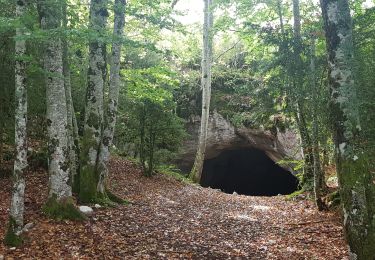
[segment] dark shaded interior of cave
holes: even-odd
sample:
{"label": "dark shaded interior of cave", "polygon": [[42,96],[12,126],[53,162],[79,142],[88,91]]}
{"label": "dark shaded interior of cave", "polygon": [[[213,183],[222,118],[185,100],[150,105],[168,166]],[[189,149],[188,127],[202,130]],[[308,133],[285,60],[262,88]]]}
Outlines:
{"label": "dark shaded interior of cave", "polygon": [[205,160],[202,174],[201,183],[202,187],[210,187],[215,189],[219,189],[226,193],[231,193],[235,192],[242,195],[261,196],[274,196],[280,194],[284,195],[292,193],[298,189],[298,179],[288,171],[278,165],[267,156],[263,151],[253,148],[245,148],[247,149],[228,150],[224,151],[218,156],[212,159]]}

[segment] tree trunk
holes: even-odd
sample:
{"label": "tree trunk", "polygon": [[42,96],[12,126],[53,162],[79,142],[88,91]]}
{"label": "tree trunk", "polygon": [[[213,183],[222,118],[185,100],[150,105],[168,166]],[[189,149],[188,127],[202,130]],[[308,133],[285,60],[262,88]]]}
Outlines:
{"label": "tree trunk", "polygon": [[371,150],[362,146],[364,140],[361,140],[361,129],[359,121],[358,104],[356,97],[356,87],[353,72],[354,55],[352,35],[352,23],[348,0],[320,0],[326,35],[329,69],[329,83],[331,95],[330,104],[330,110],[333,127],[333,133],[336,150],[336,164],[340,187],[340,193],[343,205],[344,215],[344,228],[350,248],[350,259],[372,259],[375,255],[375,176],[370,167],[371,158],[370,154]]}
{"label": "tree trunk", "polygon": [[[78,132],[76,132],[74,125],[74,121],[76,124],[76,118],[73,103],[71,91],[71,87],[70,68],[69,64],[68,43],[66,37],[62,38],[63,50],[63,65],[64,83],[66,99],[67,111],[67,129],[69,149],[70,175],[71,185],[74,191],[77,192],[79,187],[78,178],[79,162],[78,157],[79,153],[79,149],[78,145],[79,143],[79,139]],[[63,25],[65,30],[67,30],[67,4],[63,2]]]}
{"label": "tree trunk", "polygon": [[64,85],[62,51],[62,44],[59,36],[53,35],[61,26],[61,4],[59,0],[47,1],[49,2],[42,1],[40,7],[41,25],[43,30],[48,31],[48,38],[45,42],[44,63],[44,67],[46,75],[46,88],[47,120],[48,141],[49,161],[49,197],[59,202],[64,202],[73,195],[69,182],[69,165],[69,148],[67,132],[67,109]]}
{"label": "tree trunk", "polygon": [[[15,116],[15,138],[16,154],[14,163],[13,178],[13,185],[8,228],[5,238],[5,243],[11,246],[16,246],[20,241],[18,237],[22,231],[24,219],[24,196],[25,186],[24,173],[28,165],[27,160],[27,93],[25,63],[22,56],[25,55],[26,49],[26,42],[22,39],[24,28],[18,27],[16,30],[15,53],[16,57],[15,68],[15,101],[16,105]],[[26,4],[24,0],[19,0],[16,4],[16,14],[17,18],[22,17],[26,8]]]}
{"label": "tree trunk", "polygon": [[211,83],[212,77],[211,73],[213,46],[212,48],[213,40],[213,34],[212,29],[213,23],[213,19],[212,0],[204,0],[205,4],[204,11],[203,41],[202,75],[201,81],[202,95],[202,110],[200,130],[198,146],[194,164],[190,174],[190,178],[195,182],[199,183],[200,182],[203,166],[205,155],[209,117],[209,113],[211,94]]}
{"label": "tree trunk", "polygon": [[303,106],[299,101],[296,106],[295,116],[299,133],[301,137],[301,141],[304,164],[303,173],[302,184],[305,190],[312,190],[313,186],[313,179],[314,175],[313,170],[313,161],[312,146],[312,142],[308,130],[307,125],[304,114],[304,111],[302,110]]}
{"label": "tree trunk", "polygon": [[303,170],[304,172],[302,183],[306,190],[311,190],[313,181],[313,165],[312,144],[310,136],[308,132],[306,121],[304,117],[304,104],[303,100],[304,96],[304,87],[303,83],[304,75],[302,55],[301,21],[299,4],[299,0],[293,0],[294,32],[294,42],[293,46],[294,52],[294,59],[293,72],[295,83],[294,88],[291,92],[296,106],[295,119],[296,117],[297,124],[301,137],[303,152],[304,159],[305,165]]}
{"label": "tree trunk", "polygon": [[145,161],[146,163],[145,146],[145,139],[146,131],[145,133],[146,125],[146,109],[145,104],[141,104],[140,119],[140,130],[139,128],[140,136],[140,144],[139,155],[144,175],[146,175],[146,166]]}
{"label": "tree trunk", "polygon": [[112,51],[111,65],[110,70],[109,93],[109,97],[107,109],[104,126],[103,136],[101,142],[99,157],[98,168],[99,182],[98,180],[97,191],[101,194],[105,194],[105,181],[108,174],[108,164],[110,153],[110,146],[112,145],[116,122],[120,83],[120,69],[121,53],[123,33],[125,24],[125,14],[126,0],[115,0],[114,10],[115,10]]}
{"label": "tree trunk", "polygon": [[313,149],[314,183],[314,193],[316,205],[319,210],[323,210],[325,207],[322,197],[326,188],[324,173],[321,167],[319,142],[318,133],[319,133],[318,120],[317,116],[319,107],[318,106],[318,90],[316,82],[315,54],[315,37],[316,36],[312,35],[311,44],[311,54],[310,69],[311,79],[310,79],[312,95],[313,109],[313,130],[312,135]]}
{"label": "tree trunk", "polygon": [[98,181],[97,170],[97,164],[102,134],[103,110],[103,94],[106,65],[106,44],[102,39],[106,37],[100,35],[104,34],[107,22],[108,13],[107,10],[107,0],[93,0],[90,4],[90,29],[96,31],[97,35],[95,40],[91,40],[89,48],[89,59],[88,80],[85,115],[85,119],[82,142],[81,153],[80,189],[79,194],[79,198],[81,202],[94,202],[98,199],[97,186]]}

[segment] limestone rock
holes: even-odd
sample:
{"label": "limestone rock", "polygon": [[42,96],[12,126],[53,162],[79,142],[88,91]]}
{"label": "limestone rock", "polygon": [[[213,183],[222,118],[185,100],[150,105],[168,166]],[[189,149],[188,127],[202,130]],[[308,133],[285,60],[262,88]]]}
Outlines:
{"label": "limestone rock", "polygon": [[23,232],[27,232],[34,227],[35,224],[31,222],[29,223],[28,223],[24,226],[22,230]]}
{"label": "limestone rock", "polygon": [[[282,159],[288,158],[301,159],[301,150],[299,144],[299,139],[297,134],[291,130],[287,130],[284,132],[277,132],[276,136],[269,131],[245,128],[236,128],[218,112],[214,111],[210,115],[208,130],[208,136],[205,159],[211,159],[216,157],[222,152],[226,150],[233,150],[243,148],[255,148],[264,151],[272,160],[276,162]],[[199,118],[194,118],[191,122],[187,123],[186,127],[190,137],[183,145],[182,151],[174,163],[179,166],[182,171],[186,173],[190,171],[194,162],[198,141],[200,123]],[[289,170],[291,170],[288,166],[284,166]]]}
{"label": "limestone rock", "polygon": [[79,206],[79,209],[84,215],[91,216],[93,213],[94,212],[92,208],[87,206]]}

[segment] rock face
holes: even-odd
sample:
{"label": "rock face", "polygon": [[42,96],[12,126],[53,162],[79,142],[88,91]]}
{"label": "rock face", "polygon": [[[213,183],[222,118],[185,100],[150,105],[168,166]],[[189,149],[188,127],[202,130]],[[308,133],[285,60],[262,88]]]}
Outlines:
{"label": "rock face", "polygon": [[[236,128],[220,114],[215,111],[210,115],[208,134],[208,140],[206,148],[206,159],[211,159],[218,156],[222,151],[243,148],[255,148],[264,151],[272,160],[276,162],[282,159],[289,158],[294,158],[299,159],[301,156],[301,151],[299,147],[299,138],[293,131],[288,130],[283,133],[278,132],[276,136],[272,135],[269,131],[265,131],[245,128]],[[198,118],[187,124],[187,130],[190,136],[189,140],[186,140],[183,146],[182,151],[175,162],[180,169],[186,173],[190,171],[194,161],[198,140],[198,135],[200,123],[199,118]]]}

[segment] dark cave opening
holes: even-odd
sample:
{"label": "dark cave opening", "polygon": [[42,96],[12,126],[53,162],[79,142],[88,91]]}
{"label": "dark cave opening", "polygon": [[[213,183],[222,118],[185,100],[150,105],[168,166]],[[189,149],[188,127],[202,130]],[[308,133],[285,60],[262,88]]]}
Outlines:
{"label": "dark cave opening", "polygon": [[286,195],[298,190],[298,179],[288,171],[278,165],[267,156],[263,151],[253,148],[245,148],[247,149],[228,150],[224,151],[218,156],[212,159],[205,160],[202,173],[201,184],[204,187],[210,187],[215,189],[219,189],[226,193],[231,193],[235,192],[242,195],[261,196],[275,196],[279,194]]}

